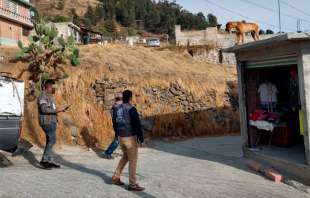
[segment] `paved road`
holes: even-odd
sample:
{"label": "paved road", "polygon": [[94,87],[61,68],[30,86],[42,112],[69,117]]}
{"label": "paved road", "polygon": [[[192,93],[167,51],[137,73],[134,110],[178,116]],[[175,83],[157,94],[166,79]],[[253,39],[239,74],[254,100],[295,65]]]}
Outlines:
{"label": "paved road", "polygon": [[[12,159],[14,166],[0,169],[0,198],[106,198],[128,198],[132,197],[141,198],[224,198],[250,198],[254,197],[263,198],[301,198],[310,196],[284,184],[276,184],[248,170],[244,165],[239,145],[240,137],[225,137],[223,138],[201,138],[175,143],[152,142],[152,148],[143,148],[140,153],[139,170],[139,179],[141,184],[145,186],[147,190],[142,193],[129,192],[123,188],[111,185],[110,178],[119,159],[107,160],[99,158],[94,152],[67,147],[58,152],[58,160],[63,165],[62,169],[50,171],[38,169],[35,165],[36,159],[40,158],[40,150],[33,149],[23,157],[22,156]],[[126,170],[124,181],[128,180]]]}

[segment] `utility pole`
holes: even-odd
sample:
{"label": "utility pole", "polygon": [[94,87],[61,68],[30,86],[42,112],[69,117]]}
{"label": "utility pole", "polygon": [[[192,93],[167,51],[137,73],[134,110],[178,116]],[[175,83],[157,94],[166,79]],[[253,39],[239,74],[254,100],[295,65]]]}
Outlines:
{"label": "utility pole", "polygon": [[278,4],[279,16],[279,32],[281,33],[282,32],[281,19],[281,4],[280,0],[278,0]]}
{"label": "utility pole", "polygon": [[297,31],[298,33],[302,32],[301,27],[301,19],[298,19],[298,27]]}

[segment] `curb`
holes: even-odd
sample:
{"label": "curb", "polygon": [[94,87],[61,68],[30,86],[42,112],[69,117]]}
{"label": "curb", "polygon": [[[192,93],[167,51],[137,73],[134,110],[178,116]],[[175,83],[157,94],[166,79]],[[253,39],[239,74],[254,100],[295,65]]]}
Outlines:
{"label": "curb", "polygon": [[257,162],[253,160],[247,160],[246,163],[247,167],[256,172],[258,172],[262,174],[267,178],[277,183],[280,183],[284,181],[284,179],[283,175],[279,172],[271,168],[265,167],[260,163]]}

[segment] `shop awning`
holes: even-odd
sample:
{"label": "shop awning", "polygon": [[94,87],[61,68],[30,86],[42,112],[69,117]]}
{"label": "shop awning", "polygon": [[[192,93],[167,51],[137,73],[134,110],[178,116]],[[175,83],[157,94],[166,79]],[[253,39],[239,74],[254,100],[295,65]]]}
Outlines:
{"label": "shop awning", "polygon": [[298,60],[297,56],[289,56],[285,57],[281,57],[272,59],[265,60],[253,61],[249,61],[245,63],[245,65],[247,69],[264,68],[272,67],[287,66],[297,65],[298,64]]}

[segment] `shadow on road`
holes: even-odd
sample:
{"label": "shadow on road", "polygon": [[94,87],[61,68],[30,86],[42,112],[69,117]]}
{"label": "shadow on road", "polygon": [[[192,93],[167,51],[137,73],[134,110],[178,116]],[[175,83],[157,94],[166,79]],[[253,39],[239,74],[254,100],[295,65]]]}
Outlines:
{"label": "shadow on road", "polygon": [[150,144],[149,147],[156,150],[163,152],[169,153],[186,157],[199,159],[211,161],[219,163],[239,169],[245,171],[254,173],[248,169],[245,164],[245,160],[243,157],[240,140],[240,137],[234,136],[228,136],[230,137],[208,138],[204,138],[194,139],[182,142],[173,142],[175,143],[169,142],[155,141]]}
{"label": "shadow on road", "polygon": [[104,150],[97,147],[98,139],[90,134],[90,133],[87,127],[83,127],[81,131],[81,136],[87,147],[91,149],[91,150],[95,152],[98,157],[102,158],[104,157],[103,152],[104,154]]}
{"label": "shadow on road", "polygon": [[[81,164],[75,163],[70,162],[64,159],[62,156],[55,154],[55,158],[56,158],[58,163],[59,163],[63,166],[77,171],[99,177],[103,179],[106,184],[113,185],[112,182],[111,177],[112,176],[108,175],[102,171],[99,171],[94,169],[88,168]],[[130,193],[132,193],[143,198],[156,198],[156,197],[145,192],[134,192],[130,191]]]}
{"label": "shadow on road", "polygon": [[[88,174],[102,178],[105,183],[111,185],[112,185],[111,176],[106,174],[104,171],[98,171],[98,170],[85,167],[83,164],[78,163],[74,163],[69,161],[65,159],[61,156],[57,154],[54,154],[56,161],[64,167],[84,173]],[[42,169],[42,168],[39,164],[39,162],[35,156],[31,151],[26,151],[22,156],[32,165],[37,168]],[[128,191],[142,198],[156,198],[156,197],[152,195],[145,192],[136,192]],[[126,189],[126,187],[123,188]]]}
{"label": "shadow on road", "polygon": [[29,150],[29,151],[23,153],[22,155],[30,164],[36,168],[42,169],[42,168],[39,164],[39,162],[33,153]]}

